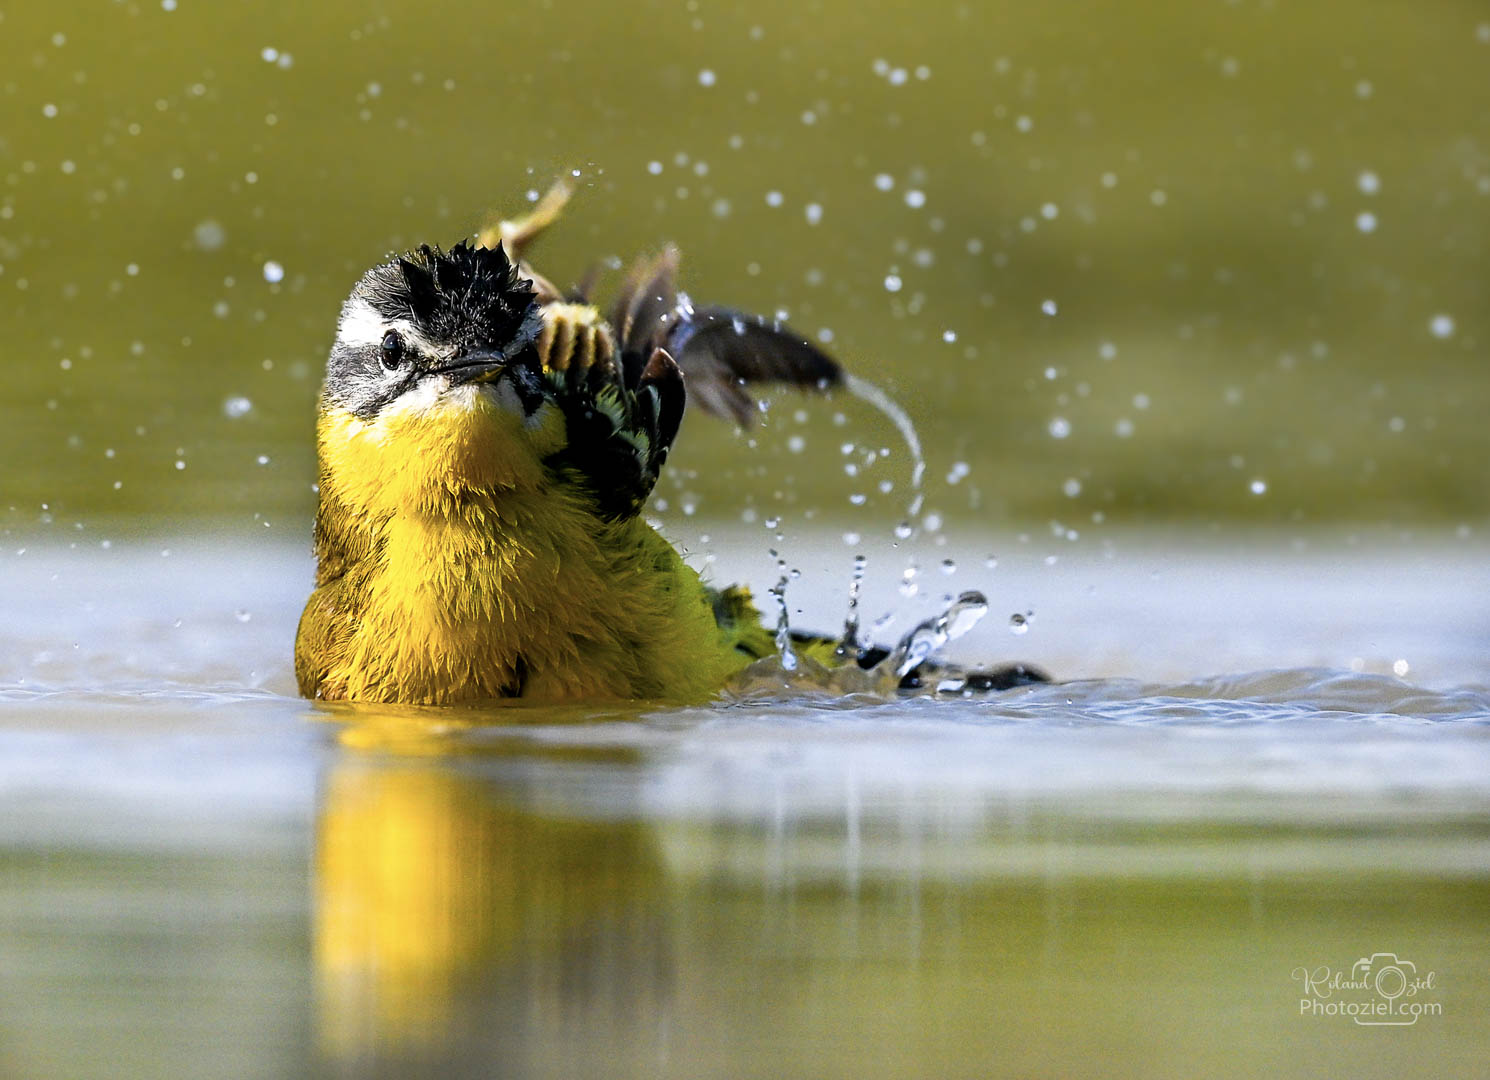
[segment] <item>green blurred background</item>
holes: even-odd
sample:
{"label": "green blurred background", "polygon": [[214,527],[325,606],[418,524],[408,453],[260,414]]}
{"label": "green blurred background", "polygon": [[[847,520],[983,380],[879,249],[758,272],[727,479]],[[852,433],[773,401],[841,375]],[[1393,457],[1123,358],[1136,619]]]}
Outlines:
{"label": "green blurred background", "polygon": [[[1066,0],[1039,5],[677,2],[512,4],[99,2],[0,4],[0,306],[7,365],[0,407],[0,529],[11,536],[107,537],[135,532],[306,530],[313,508],[313,404],[339,304],[361,270],[397,247],[457,240],[572,169],[581,176],[571,215],[534,258],[555,279],[573,281],[597,258],[627,258],[671,238],[685,250],[685,285],[696,299],[785,314],[905,405],[927,443],[929,503],[962,522],[1384,522],[1461,528],[1485,517],[1490,198],[1490,8],[1470,0],[1122,5]],[[903,506],[903,457],[846,478],[840,443],[895,446],[884,421],[856,403],[778,403],[760,448],[704,419],[690,422],[662,497],[705,518],[736,515],[743,500],[798,502],[836,520],[860,490],[890,515]]]}

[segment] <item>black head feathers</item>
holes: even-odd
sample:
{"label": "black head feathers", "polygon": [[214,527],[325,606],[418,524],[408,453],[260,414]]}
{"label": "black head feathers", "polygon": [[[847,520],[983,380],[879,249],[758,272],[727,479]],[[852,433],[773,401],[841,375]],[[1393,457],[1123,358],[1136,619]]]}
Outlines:
{"label": "black head feathers", "polygon": [[535,297],[531,281],[520,276],[517,265],[508,258],[500,243],[494,248],[480,247],[463,240],[447,252],[426,245],[375,268],[363,279],[368,302],[384,319],[410,319],[431,341],[488,345],[505,342],[516,333]]}

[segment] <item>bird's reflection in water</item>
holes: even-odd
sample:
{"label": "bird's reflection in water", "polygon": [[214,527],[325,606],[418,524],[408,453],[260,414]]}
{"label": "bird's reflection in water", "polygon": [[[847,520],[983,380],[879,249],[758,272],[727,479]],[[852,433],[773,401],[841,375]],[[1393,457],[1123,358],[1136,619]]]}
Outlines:
{"label": "bird's reflection in water", "polygon": [[321,1049],[334,1061],[359,1072],[369,1067],[440,1063],[446,1074],[459,1074],[459,1062],[520,1058],[534,1030],[562,1038],[566,1028],[577,1038],[653,1022],[666,1015],[671,953],[659,911],[661,867],[647,828],[628,822],[578,821],[529,809],[515,745],[472,747],[446,716],[433,721],[415,711],[358,710],[339,735],[343,750],[324,780],[316,827],[314,947]]}
{"label": "bird's reflection in water", "polygon": [[[1446,844],[1457,866],[1483,829],[1454,837],[1435,819],[1358,834],[1156,815],[1137,802],[1115,817],[1054,811],[952,784],[911,764],[869,789],[851,760],[819,760],[809,772],[788,756],[734,766],[656,748],[658,726],[594,724],[568,735],[556,728],[571,717],[533,710],[463,722],[455,711],[356,709],[334,710],[340,745],[323,783],[316,834],[314,945],[320,1043],[329,1072],[352,1076],[884,1076],[1090,1076],[1167,1074],[1240,1075],[1234,1051],[1257,1032],[1301,1055],[1323,1038],[1281,1007],[1260,1020],[1255,1007],[1219,1008],[1218,1002],[1276,1001],[1300,955],[1353,955],[1360,939],[1409,942],[1420,957],[1483,956],[1484,887],[1479,877],[1403,876],[1404,860]],[[1331,1052],[1370,1073],[1374,1050],[1341,1028]],[[836,735],[838,752],[867,737],[861,730]]]}

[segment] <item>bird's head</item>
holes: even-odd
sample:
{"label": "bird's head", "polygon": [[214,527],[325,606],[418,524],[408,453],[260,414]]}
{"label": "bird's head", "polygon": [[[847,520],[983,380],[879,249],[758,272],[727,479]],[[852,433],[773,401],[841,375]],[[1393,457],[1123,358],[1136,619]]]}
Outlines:
{"label": "bird's head", "polygon": [[320,442],[323,485],[329,478],[342,493],[365,486],[370,501],[384,488],[384,498],[411,498],[417,488],[510,487],[533,470],[555,436],[545,414],[543,389],[531,348],[544,325],[532,286],[499,245],[491,249],[462,242],[447,251],[425,246],[371,268],[357,282],[343,308],[329,359],[321,403]]}
{"label": "bird's head", "polygon": [[326,402],[368,422],[391,411],[427,410],[454,388],[495,379],[536,338],[542,324],[530,282],[522,277],[499,245],[491,250],[462,242],[447,252],[426,245],[366,271],[343,307],[329,361],[325,391]]}

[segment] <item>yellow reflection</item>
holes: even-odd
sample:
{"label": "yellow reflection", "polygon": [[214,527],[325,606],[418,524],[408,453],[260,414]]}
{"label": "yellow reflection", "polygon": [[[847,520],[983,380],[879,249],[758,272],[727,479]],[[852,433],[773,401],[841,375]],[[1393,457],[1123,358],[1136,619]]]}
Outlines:
{"label": "yellow reflection", "polygon": [[494,784],[461,769],[455,755],[467,749],[449,736],[465,726],[444,716],[380,710],[363,715],[341,713],[337,719],[354,719],[339,736],[347,752],[333,766],[323,785],[316,832],[314,951],[322,1047],[336,1058],[357,1059],[370,1053],[407,1052],[438,1044],[447,1034],[458,1002],[480,996],[482,980],[529,980],[535,970],[548,970],[583,934],[585,924],[646,900],[657,891],[657,855],[640,826],[544,817],[500,797]]}

